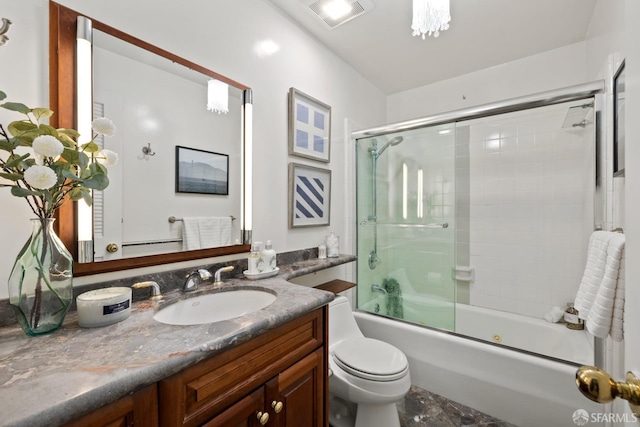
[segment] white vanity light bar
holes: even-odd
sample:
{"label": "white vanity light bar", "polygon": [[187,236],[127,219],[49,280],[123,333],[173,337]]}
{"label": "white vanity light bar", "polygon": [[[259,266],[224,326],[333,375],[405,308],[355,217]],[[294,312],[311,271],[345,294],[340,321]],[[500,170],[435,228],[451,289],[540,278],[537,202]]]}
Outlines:
{"label": "white vanity light bar", "polygon": [[241,223],[243,227],[242,234],[242,243],[247,244],[251,242],[252,236],[252,214],[253,210],[252,205],[252,171],[253,173],[252,165],[253,161],[252,148],[252,140],[253,136],[252,129],[252,111],[253,95],[251,89],[246,89],[243,94],[244,121],[243,124],[244,150],[244,160],[243,165],[244,171],[243,199],[244,203],[244,208],[242,213]]}
{"label": "white vanity light bar", "polygon": [[[77,95],[77,129],[80,135],[77,142],[81,144],[91,141],[92,131],[91,125],[93,108],[92,95],[92,21],[86,17],[80,16],[77,20],[76,55]],[[78,262],[92,262],[94,257],[93,250],[93,210],[84,200],[80,200],[76,203],[77,209],[78,249]]]}

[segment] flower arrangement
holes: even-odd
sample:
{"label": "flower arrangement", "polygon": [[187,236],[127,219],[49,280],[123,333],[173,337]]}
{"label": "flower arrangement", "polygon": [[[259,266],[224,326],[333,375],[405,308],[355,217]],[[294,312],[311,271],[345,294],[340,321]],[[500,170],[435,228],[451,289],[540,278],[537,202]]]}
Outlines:
{"label": "flower arrangement", "polygon": [[[106,168],[117,163],[117,154],[109,150],[101,150],[94,140],[99,135],[111,136],[116,131],[113,123],[107,118],[96,119],[92,123],[93,134],[90,142],[79,143],[80,134],[74,129],[57,129],[42,122],[53,115],[53,111],[45,108],[30,108],[21,103],[3,102],[0,107],[24,115],[25,119],[11,122],[5,129],[0,123],[0,187],[9,187],[12,195],[24,198],[37,218],[32,220],[32,235],[19,253],[9,278],[9,299],[19,324],[28,335],[36,335],[48,333],[60,328],[73,299],[72,278],[73,258],[53,230],[53,213],[68,200],[83,200],[90,206],[93,202],[91,190],[104,190],[109,184]],[[0,90],[0,101],[6,100],[6,94]]]}
{"label": "flower arrangement", "polygon": [[[0,123],[0,149],[8,153],[6,158],[0,157],[0,176],[11,183],[0,183],[1,187],[10,187],[12,195],[25,198],[34,214],[42,219],[53,217],[53,213],[67,200],[84,200],[90,207],[92,200],[91,190],[103,190],[109,185],[107,167],[115,165],[117,161],[117,154],[109,150],[101,150],[94,140],[99,135],[113,136],[116,128],[109,119],[101,118],[92,121],[92,128],[95,133],[90,141],[82,144],[78,143],[79,133],[72,129],[58,129],[40,122],[52,116],[54,111],[44,108],[30,108],[21,103],[3,102],[0,107],[23,114],[27,118],[12,122],[5,129]],[[28,152],[22,154],[20,147],[32,147],[33,155]],[[0,102],[6,98],[6,94],[0,90]]]}

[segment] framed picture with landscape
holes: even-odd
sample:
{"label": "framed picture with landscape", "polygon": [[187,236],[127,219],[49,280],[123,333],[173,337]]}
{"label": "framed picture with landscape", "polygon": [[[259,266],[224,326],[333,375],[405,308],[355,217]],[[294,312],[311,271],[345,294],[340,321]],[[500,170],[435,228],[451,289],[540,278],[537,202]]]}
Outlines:
{"label": "framed picture with landscape", "polygon": [[175,192],[180,193],[197,193],[202,194],[225,195],[229,194],[229,155],[180,146],[176,146]]}

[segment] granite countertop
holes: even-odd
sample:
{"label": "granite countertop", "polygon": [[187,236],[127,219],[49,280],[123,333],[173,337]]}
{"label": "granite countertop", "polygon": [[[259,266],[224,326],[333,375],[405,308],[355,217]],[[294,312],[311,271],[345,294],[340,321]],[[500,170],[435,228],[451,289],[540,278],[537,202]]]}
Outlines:
{"label": "granite countertop", "polygon": [[[326,304],[334,298],[332,293],[289,283],[288,279],[353,261],[355,256],[343,255],[337,258],[307,260],[279,266],[280,270],[276,277],[259,280],[248,280],[241,276],[228,279],[219,287],[201,285],[199,290],[186,294],[178,290],[170,291],[158,302],[147,300],[133,303],[130,317],[118,323],[100,328],[82,328],[78,326],[76,311],[68,313],[62,328],[52,334],[30,338],[17,326],[0,328],[0,422],[1,426],[53,426],[67,422],[143,387],[152,384],[231,346],[239,344]],[[152,319],[158,308],[174,300],[228,288],[265,289],[277,295],[275,302],[261,310],[238,318],[209,324],[186,326],[165,325]]]}

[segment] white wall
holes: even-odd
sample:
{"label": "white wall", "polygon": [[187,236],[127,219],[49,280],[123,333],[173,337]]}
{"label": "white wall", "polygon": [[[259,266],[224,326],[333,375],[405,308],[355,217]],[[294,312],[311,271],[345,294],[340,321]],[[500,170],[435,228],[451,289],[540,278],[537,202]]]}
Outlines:
{"label": "white wall", "polygon": [[[347,172],[344,157],[348,147],[344,130],[346,120],[368,127],[384,122],[386,99],[381,92],[336,56],[285,17],[270,2],[243,0],[234,1],[212,0],[189,1],[189,7],[167,0],[117,0],[106,2],[88,2],[81,0],[63,0],[62,4],[252,87],[254,98],[254,240],[271,240],[277,252],[300,249],[317,245],[331,230],[342,236],[346,234],[346,185]],[[290,87],[294,87],[332,106],[332,142],[331,151],[332,189],[331,227],[288,230],[287,164],[294,162],[326,166],[287,155],[287,92]],[[17,1],[0,0],[1,15],[12,20],[9,43],[0,49],[0,60],[3,64],[18,64],[15,68],[3,66],[1,88],[14,100],[37,106],[48,106],[48,3],[44,0]],[[3,236],[5,256],[0,259],[0,281],[8,278],[14,257],[29,234],[29,212],[25,203],[0,188],[0,232]],[[259,42],[271,40],[281,48],[274,54],[269,56],[259,49]],[[16,118],[0,110],[0,123],[6,123]],[[0,285],[0,298],[7,295],[5,286]]]}
{"label": "white wall", "polygon": [[585,42],[571,45],[496,66],[389,96],[387,106],[387,122],[397,122],[470,107],[573,85],[588,81],[585,70],[586,52]]}

